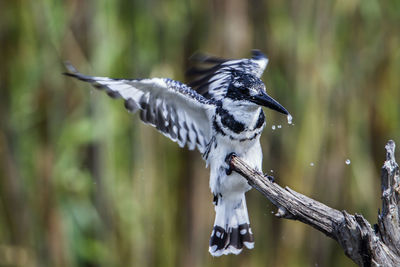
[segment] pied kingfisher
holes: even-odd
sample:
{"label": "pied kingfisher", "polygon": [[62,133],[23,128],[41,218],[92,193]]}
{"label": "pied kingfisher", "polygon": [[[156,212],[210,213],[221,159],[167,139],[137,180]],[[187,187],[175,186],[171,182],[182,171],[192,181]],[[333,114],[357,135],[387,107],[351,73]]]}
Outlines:
{"label": "pied kingfisher", "polygon": [[96,88],[105,90],[111,97],[124,99],[126,108],[131,112],[140,111],[140,118],[143,122],[154,126],[163,134],[178,143],[181,148],[187,145],[190,150],[197,148],[202,154],[207,166],[210,166],[210,187],[212,192],[216,215],[209,245],[209,252],[214,256],[220,256],[224,254],[239,254],[244,246],[251,250],[254,246],[254,239],[249,223],[249,219],[246,205],[245,194],[251,188],[245,178],[232,171],[226,159],[233,153],[245,160],[249,165],[258,171],[262,171],[262,150],[260,144],[260,135],[266,123],[264,114],[261,105],[288,115],[289,124],[291,117],[287,110],[266,93],[265,86],[260,78],[268,62],[267,57],[257,50],[253,50],[251,59],[230,60],[206,56],[199,56],[194,60],[203,66],[191,68],[188,72],[194,80],[189,86],[177,81],[166,78],[132,79],[118,79],[88,76],[81,74],[71,65],[67,64],[69,72],[65,74],[90,83]]}

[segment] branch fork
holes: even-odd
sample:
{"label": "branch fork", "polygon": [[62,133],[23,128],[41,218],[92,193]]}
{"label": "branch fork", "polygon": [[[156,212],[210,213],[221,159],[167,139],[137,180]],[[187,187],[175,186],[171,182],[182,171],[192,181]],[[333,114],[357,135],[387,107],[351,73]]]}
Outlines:
{"label": "branch fork", "polygon": [[235,155],[230,156],[229,161],[231,168],[246,178],[251,186],[263,194],[277,208],[276,217],[300,221],[311,226],[339,243],[347,256],[360,266],[400,266],[400,184],[399,167],[395,160],[395,144],[391,139],[385,147],[386,151],[386,159],[381,172],[381,187],[382,209],[378,216],[378,223],[373,226],[361,215],[357,214],[352,215],[345,211],[337,210],[286,187],[284,188],[277,184],[270,181],[262,174],[249,167],[243,160]]}

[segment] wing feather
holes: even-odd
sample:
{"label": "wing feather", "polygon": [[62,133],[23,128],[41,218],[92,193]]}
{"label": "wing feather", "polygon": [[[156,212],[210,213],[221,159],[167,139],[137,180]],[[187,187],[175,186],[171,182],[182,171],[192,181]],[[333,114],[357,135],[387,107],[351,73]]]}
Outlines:
{"label": "wing feather", "polygon": [[187,86],[177,81],[164,78],[156,78],[136,80],[124,79],[115,79],[104,77],[97,77],[84,75],[80,73],[71,65],[66,65],[70,72],[64,74],[92,84],[95,88],[103,90],[112,97],[124,99],[125,108],[132,112],[140,111],[140,118],[143,122],[153,126],[166,136],[177,143],[181,147],[187,145],[190,150],[196,148],[203,154],[211,137],[211,120],[215,110],[215,102],[202,96]]}
{"label": "wing feather", "polygon": [[202,66],[194,67],[188,70],[187,75],[193,80],[188,84],[192,87],[200,94],[209,99],[220,100],[225,94],[228,87],[231,82],[233,72],[243,72],[247,74],[251,74],[259,78],[261,77],[268,63],[268,58],[258,50],[252,50],[252,59],[224,59],[201,55],[196,55],[191,60]]}

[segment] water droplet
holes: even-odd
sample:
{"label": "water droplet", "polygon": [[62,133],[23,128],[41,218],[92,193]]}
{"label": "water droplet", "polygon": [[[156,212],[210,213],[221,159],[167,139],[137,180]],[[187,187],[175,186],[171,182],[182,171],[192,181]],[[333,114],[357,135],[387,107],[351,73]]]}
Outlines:
{"label": "water droplet", "polygon": [[313,167],[314,165],[313,161],[312,163],[311,161],[310,166]]}
{"label": "water droplet", "polygon": [[282,128],[282,126],[280,125],[276,126],[279,128]]}
{"label": "water droplet", "polygon": [[291,114],[288,114],[287,117],[288,124],[292,124],[292,118]]}
{"label": "water droplet", "polygon": [[276,126],[274,125],[272,125],[272,130],[275,130],[276,128]]}
{"label": "water droplet", "polygon": [[347,164],[345,165],[350,165],[351,162],[350,159],[346,159],[345,163]]}

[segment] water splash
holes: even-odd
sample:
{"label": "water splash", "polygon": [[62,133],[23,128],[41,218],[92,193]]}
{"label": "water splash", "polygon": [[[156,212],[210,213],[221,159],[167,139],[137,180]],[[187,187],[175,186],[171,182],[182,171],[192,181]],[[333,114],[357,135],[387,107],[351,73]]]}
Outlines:
{"label": "water splash", "polygon": [[290,113],[289,115],[288,113],[287,118],[288,124],[292,124],[292,119],[293,119]]}

